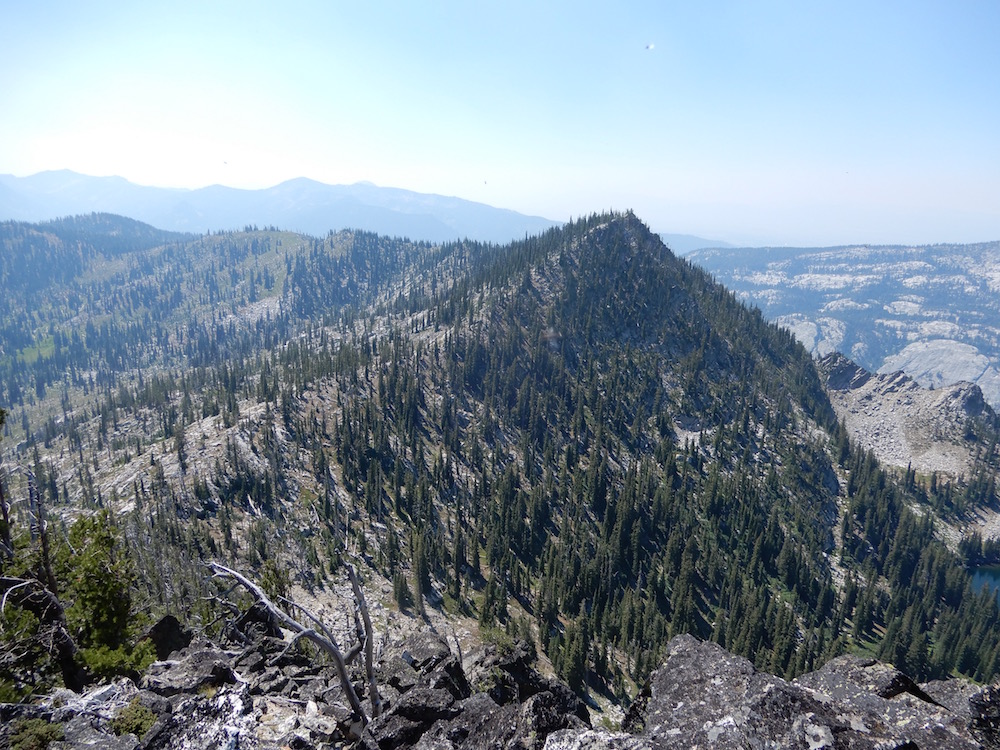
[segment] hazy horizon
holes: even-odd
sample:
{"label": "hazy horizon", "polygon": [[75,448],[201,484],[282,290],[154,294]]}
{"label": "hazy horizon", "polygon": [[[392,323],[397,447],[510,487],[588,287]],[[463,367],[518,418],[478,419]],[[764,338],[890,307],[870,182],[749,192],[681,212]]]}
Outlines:
{"label": "hazy horizon", "polygon": [[142,5],[102,2],[80,6],[65,1],[38,6],[9,3],[0,35],[0,172],[21,176],[57,169],[124,178],[139,185],[193,189],[214,185],[257,190],[302,176],[329,185],[374,185],[459,198],[558,221],[607,209],[632,209],[656,230],[699,235],[737,244],[802,245],[967,243],[1000,239],[1000,140],[994,136],[1000,108],[999,7],[990,3],[802,6],[793,2],[692,4],[639,3],[612,10],[597,3],[471,7],[458,3],[376,6],[313,2],[267,5],[178,3]]}

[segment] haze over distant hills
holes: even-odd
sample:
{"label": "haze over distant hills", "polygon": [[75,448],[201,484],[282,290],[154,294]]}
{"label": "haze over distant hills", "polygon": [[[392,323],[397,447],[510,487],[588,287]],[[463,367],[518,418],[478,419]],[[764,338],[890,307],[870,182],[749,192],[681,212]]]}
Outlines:
{"label": "haze over distant hills", "polygon": [[788,328],[816,355],[839,350],[869,370],[885,373],[903,371],[923,386],[938,387],[964,381],[977,383],[994,409],[1000,401],[1000,241],[975,244],[944,244],[929,246],[859,246],[824,248],[740,248],[699,250],[687,256],[746,301],[759,307],[766,317]]}
{"label": "haze over distant hills", "polygon": [[705,248],[729,248],[733,246],[728,243],[692,235],[661,232],[659,235],[662,241],[677,255],[686,255],[697,250]]}
{"label": "haze over distant hills", "polygon": [[196,233],[241,228],[249,225],[272,226],[323,237],[331,230],[351,228],[433,242],[467,238],[481,241],[502,243],[546,230],[558,222],[457,198],[426,194],[362,183],[351,185],[329,185],[300,177],[263,190],[245,190],[216,185],[194,190],[160,188],[136,185],[120,177],[91,177],[66,170],[44,172],[24,178],[0,174],[0,219],[39,221],[100,211],[127,216],[166,230]]}
{"label": "haze over distant hills", "polygon": [[[95,212],[126,216],[165,230],[197,233],[255,226],[271,226],[318,236],[347,228],[434,242],[467,238],[480,241],[502,243],[540,233],[560,222],[458,198],[381,187],[365,182],[348,185],[330,185],[300,177],[263,190],[245,190],[216,185],[194,190],[140,186],[120,177],[93,177],[62,169],[23,177],[0,175],[0,220],[40,221]],[[704,247],[731,247],[728,243],[685,234],[661,233],[662,240],[679,256]]]}

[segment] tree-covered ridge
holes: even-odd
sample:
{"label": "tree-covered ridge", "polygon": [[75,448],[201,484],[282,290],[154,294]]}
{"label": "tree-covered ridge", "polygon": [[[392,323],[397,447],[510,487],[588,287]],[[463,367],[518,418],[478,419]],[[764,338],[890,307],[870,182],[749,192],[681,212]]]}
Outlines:
{"label": "tree-covered ridge", "polygon": [[[36,225],[13,222],[0,222],[0,286],[4,291],[0,301],[0,357],[7,360],[27,351],[33,344],[40,347],[39,328],[51,327],[53,311],[61,308],[61,314],[81,306],[80,289],[87,284],[83,279],[95,264],[106,262],[171,241],[180,240],[186,236],[160,231],[127,219],[103,214],[63,219]],[[11,377],[6,371],[4,381]]]}
{"label": "tree-covered ridge", "polygon": [[[756,573],[759,596],[771,598],[769,567],[782,551],[786,527],[802,546],[794,563],[802,579],[800,615],[831,608],[833,591],[822,553],[832,545],[828,516],[834,508],[829,460],[816,445],[799,443],[795,423],[809,413],[819,414],[829,429],[831,413],[807,354],[785,332],[763,323],[702,274],[674,257],[632,217],[602,218],[527,243],[551,242],[549,252],[520,252],[498,264],[499,275],[515,279],[478,320],[469,294],[439,304],[439,320],[453,322],[440,353],[449,371],[437,395],[459,417],[441,415],[441,440],[461,457],[463,442],[446,436],[465,411],[470,425],[482,426],[472,435],[470,463],[483,483],[469,511],[485,544],[486,561],[507,594],[523,595],[524,581],[531,581],[544,645],[581,637],[603,653],[612,648],[639,657],[631,667],[641,673],[654,665],[666,633],[693,631],[722,638],[731,593],[722,591],[726,572]],[[784,619],[786,645],[800,638],[792,607]],[[749,638],[738,650],[753,654],[771,645]],[[558,616],[579,616],[574,630],[561,633]],[[818,646],[809,642],[798,669],[810,663]],[[676,437],[681,424],[693,432],[681,446]],[[791,668],[792,652],[782,654],[779,671]],[[745,319],[742,337],[726,337],[723,332],[738,330]]]}
{"label": "tree-covered ridge", "polygon": [[[219,363],[237,349],[247,352],[261,348],[255,339],[265,337],[264,349],[293,335],[289,326],[330,309],[338,316],[345,306],[367,303],[414,264],[426,246],[360,232],[344,232],[321,240],[272,229],[215,234],[197,238],[160,231],[127,219],[100,214],[34,225],[12,222],[0,223],[0,273],[5,289],[0,305],[0,401],[18,405],[31,396],[44,397],[46,388],[69,377],[71,385],[82,386],[84,380],[115,383],[120,375],[133,368]],[[306,275],[310,281],[305,287],[298,281]]]}
{"label": "tree-covered ridge", "polygon": [[[838,477],[850,477],[852,453],[823,394],[810,360],[786,332],[764,323],[708,279],[650,242],[651,254],[628,252],[630,231],[642,237],[642,226],[625,218],[606,227],[597,218],[516,246],[511,253],[486,260],[480,287],[458,288],[435,307],[441,347],[433,356],[448,368],[423,401],[440,404],[439,424],[426,428],[460,468],[466,458],[476,481],[470,508],[459,507],[459,517],[472,517],[496,588],[524,600],[526,580],[535,597],[534,612],[558,639],[578,636],[654,660],[656,638],[633,626],[638,609],[656,633],[690,630],[712,636],[782,672],[807,669],[818,656],[873,640],[899,660],[915,638],[899,629],[878,637],[894,610],[884,608],[861,626],[854,625],[856,582],[834,588],[833,573],[850,581],[865,571],[865,557],[853,540],[890,536],[912,556],[947,560],[958,580],[968,580],[951,555],[908,515],[904,493],[874,500],[879,515],[873,526],[856,533],[847,519],[837,528]],[[632,311],[652,302],[621,281],[635,265],[657,290],[672,288],[688,316],[666,315],[658,332],[644,335],[644,319]],[[885,582],[876,574],[865,590],[882,604],[921,598],[932,613],[917,630],[945,617],[936,588],[928,593],[920,581],[897,575],[886,601],[874,595]],[[430,546],[431,568],[444,578],[456,563],[444,543]],[[377,443],[386,428],[369,412],[358,415],[357,429]],[[433,505],[425,502],[419,538],[434,538]],[[367,478],[372,465],[347,455],[348,477]],[[949,660],[941,649],[939,665],[915,664],[916,674],[947,671]],[[873,501],[847,485],[850,512]],[[672,439],[685,423],[700,432],[682,447]],[[576,611],[582,624],[567,633],[555,621]],[[402,398],[380,382],[389,404],[405,409]],[[847,535],[835,571],[829,555]],[[879,472],[865,481],[896,487]],[[605,314],[615,301],[622,315]],[[996,639],[976,641],[990,651]],[[690,565],[681,576],[684,550]]]}
{"label": "tree-covered ridge", "polygon": [[[269,578],[322,586],[347,543],[390,580],[401,606],[438,606],[532,638],[571,685],[624,693],[656,666],[669,634],[693,631],[782,674],[797,674],[848,648],[879,653],[922,677],[957,671],[984,679],[994,674],[998,631],[995,599],[973,593],[960,560],[935,539],[931,511],[947,493],[995,503],[995,442],[985,447],[982,476],[937,487],[909,474],[898,479],[848,444],[806,350],[691,264],[676,258],[631,214],[596,215],[504,247],[458,242],[437,247],[352,232],[315,239],[266,230],[208,236],[127,256],[136,284],[157,292],[156,302],[108,313],[133,344],[109,353],[106,336],[83,329],[78,357],[90,370],[63,369],[45,353],[16,372],[36,375],[50,361],[49,397],[34,390],[11,402],[24,444],[14,460],[29,461],[51,505],[113,506],[140,572],[137,596],[160,608],[204,601],[197,559],[218,555],[267,572]],[[85,287],[95,306],[110,272],[100,266]],[[79,322],[52,319],[72,336]]]}

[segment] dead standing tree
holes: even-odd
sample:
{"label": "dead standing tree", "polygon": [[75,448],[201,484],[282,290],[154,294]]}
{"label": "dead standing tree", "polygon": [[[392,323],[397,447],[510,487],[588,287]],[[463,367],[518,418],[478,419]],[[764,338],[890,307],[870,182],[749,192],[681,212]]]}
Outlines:
{"label": "dead standing tree", "polygon": [[[232,579],[251,593],[277,623],[294,634],[288,648],[292,647],[299,639],[303,638],[313,643],[332,658],[342,687],[354,712],[360,717],[362,725],[381,714],[382,708],[374,671],[374,635],[366,601],[356,573],[351,565],[345,562],[363,624],[358,625],[359,642],[345,655],[333,635],[318,617],[302,606],[293,602],[287,602],[303,614],[315,627],[308,627],[279,608],[258,585],[240,573],[221,564],[213,562],[208,564],[216,577]],[[350,678],[347,667],[363,649],[365,656],[365,667],[369,688],[371,708],[371,717],[366,713]]]}
{"label": "dead standing tree", "polygon": [[[38,621],[38,630],[25,641],[29,648],[21,654],[14,648],[0,655],[0,667],[19,668],[19,655],[30,661],[30,646],[36,644],[49,654],[61,671],[64,683],[70,690],[79,691],[92,679],[80,662],[78,646],[69,631],[64,607],[52,567],[49,535],[44,502],[37,488],[33,471],[25,470],[28,485],[30,530],[33,544],[37,544],[39,555],[36,568],[20,576],[5,575],[5,565],[0,564],[0,624],[8,605],[31,613]],[[11,540],[10,507],[3,494],[0,481],[0,508],[2,512],[2,526],[0,530],[0,550],[7,565],[14,561],[14,546]]]}

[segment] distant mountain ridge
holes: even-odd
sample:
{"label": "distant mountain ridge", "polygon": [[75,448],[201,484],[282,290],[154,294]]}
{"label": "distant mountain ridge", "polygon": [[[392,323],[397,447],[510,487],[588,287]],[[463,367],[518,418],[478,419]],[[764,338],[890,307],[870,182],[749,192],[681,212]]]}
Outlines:
{"label": "distant mountain ridge", "polygon": [[660,233],[659,235],[662,241],[677,255],[686,255],[697,250],[713,248],[731,248],[731,244],[717,240],[708,239],[694,235],[670,233]]}
{"label": "distant mountain ridge", "polygon": [[137,185],[119,177],[92,177],[66,170],[42,172],[25,178],[0,174],[0,220],[37,221],[94,212],[124,215],[165,230],[198,233],[255,226],[272,226],[317,236],[347,228],[434,242],[464,239],[501,243],[539,233],[558,224],[553,221],[457,198],[375,186],[369,182],[350,185],[329,185],[301,177],[262,190],[247,190],[215,185],[195,190],[159,188]]}
{"label": "distant mountain ridge", "polygon": [[788,328],[815,356],[840,351],[870,371],[886,374],[901,370],[925,387],[938,388],[963,381],[976,383],[994,409],[1000,404],[1000,241],[974,244],[941,244],[929,246],[850,246],[823,248],[739,248],[698,250],[687,256],[748,303],[758,306],[767,318]]}

